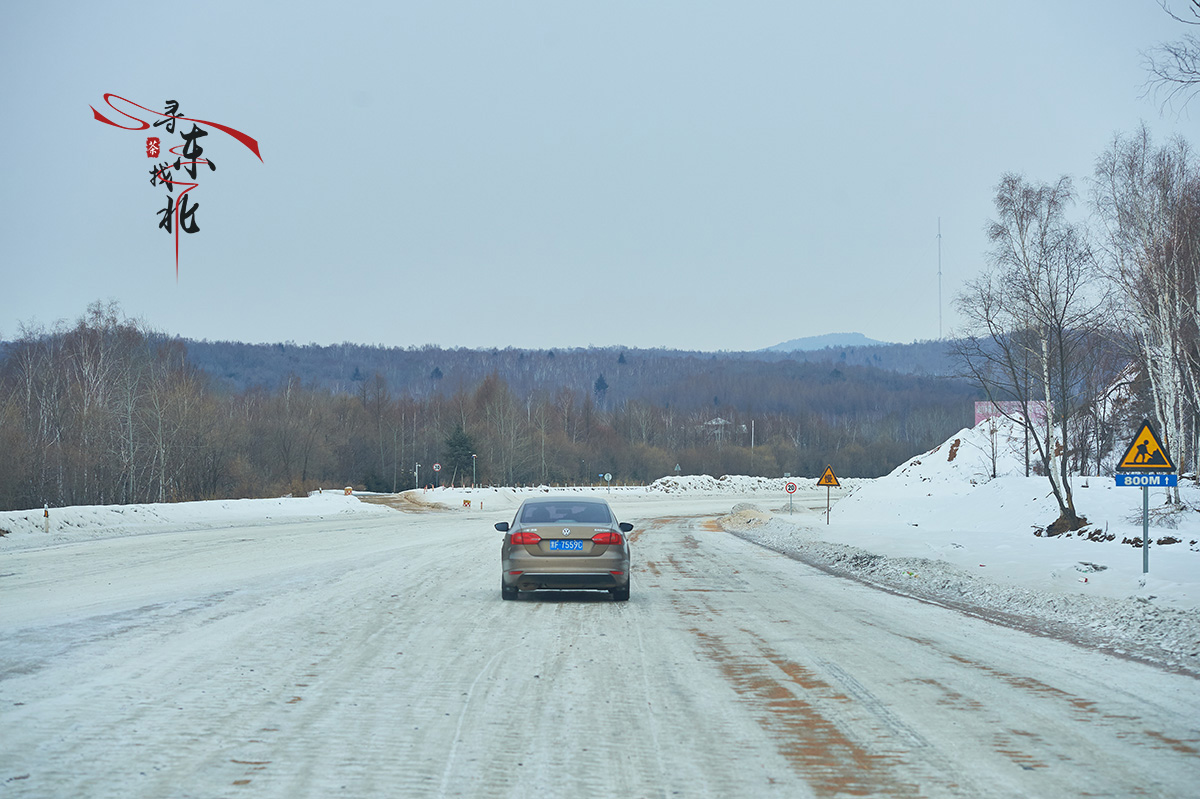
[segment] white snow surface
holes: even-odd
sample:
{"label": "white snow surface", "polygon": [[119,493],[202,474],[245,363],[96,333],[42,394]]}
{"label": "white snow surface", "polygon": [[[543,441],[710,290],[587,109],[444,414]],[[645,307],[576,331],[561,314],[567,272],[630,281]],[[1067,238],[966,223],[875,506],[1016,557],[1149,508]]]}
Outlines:
{"label": "white snow surface", "polygon": [[[996,477],[992,477],[991,435],[986,425],[962,430],[940,446],[905,463],[885,477],[831,490],[834,503],[827,525],[795,524],[786,512],[762,513],[752,505],[737,507],[725,527],[778,550],[906,594],[997,616],[1018,617],[1023,625],[1195,671],[1200,669],[1200,530],[1200,488],[1190,481],[1180,487],[1185,510],[1166,512],[1164,489],[1151,489],[1149,572],[1143,573],[1143,550],[1122,542],[1142,540],[1142,490],[1116,486],[1113,477],[1074,478],[1075,509],[1090,522],[1084,530],[1058,536],[1035,535],[1057,518],[1059,510],[1046,477],[1024,477],[1023,439],[1010,421],[997,424]],[[1173,538],[1180,542],[1157,544]]]}
{"label": "white snow surface", "polygon": [[0,512],[0,552],[27,547],[76,543],[80,541],[136,535],[238,526],[292,519],[324,518],[340,514],[380,514],[391,512],[381,506],[366,504],[340,490],[326,491],[301,499],[291,498],[220,500],[215,501],[101,506],[79,506],[21,511]]}
{"label": "white snow surface", "polygon": [[[841,479],[842,487],[826,490],[813,479],[694,475],[663,478],[646,487],[440,488],[403,494],[413,506],[441,512],[512,512],[526,496],[566,490],[606,497],[630,513],[722,515],[723,526],[740,536],[803,560],[895,591],[997,618],[1018,618],[1025,625],[1200,673],[1200,512],[1163,512],[1164,491],[1151,491],[1151,542],[1177,537],[1179,543],[1151,545],[1148,574],[1142,573],[1142,551],[1122,540],[1141,540],[1141,490],[1116,487],[1112,477],[1074,478],[1076,510],[1090,521],[1085,531],[1053,537],[1034,535],[1057,517],[1058,509],[1045,477],[1024,477],[1023,441],[1010,422],[999,423],[995,449],[987,425],[965,429],[934,450],[914,458],[880,479]],[[298,498],[56,508],[0,513],[0,553],[95,539],[317,519],[398,513],[338,489]],[[1200,508],[1200,488],[1189,481],[1180,490],[1187,505]],[[813,510],[825,511],[827,497],[832,510],[827,524],[813,523]],[[783,488],[790,481],[799,487],[790,497]],[[992,452],[996,452],[996,477],[992,478]]]}
{"label": "white snow surface", "polygon": [[[1150,576],[1141,576],[1141,552],[1119,540],[1136,532],[1141,492],[1094,479],[1079,489],[1078,509],[1114,541],[1032,535],[1057,515],[1045,480],[1012,475],[1014,458],[992,480],[968,444],[982,434],[967,430],[878,480],[848,480],[828,491],[813,481],[753,478],[671,477],[645,487],[436,489],[380,498],[326,490],[310,497],[0,512],[0,753],[0,793],[15,797],[376,796],[873,796],[986,797],[1114,795],[1185,796],[1194,785],[1200,672],[1194,511],[1156,519],[1155,538],[1171,534],[1185,541],[1152,549]],[[500,537],[494,529],[528,496],[566,490],[609,498],[619,517],[633,523],[635,593],[627,603],[589,592],[542,592],[506,603],[495,588]]]}

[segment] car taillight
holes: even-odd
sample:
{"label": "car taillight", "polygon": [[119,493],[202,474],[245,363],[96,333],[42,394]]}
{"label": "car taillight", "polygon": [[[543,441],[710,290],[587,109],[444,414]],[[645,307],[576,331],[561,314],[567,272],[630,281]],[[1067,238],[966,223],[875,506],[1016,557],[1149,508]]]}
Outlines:
{"label": "car taillight", "polygon": [[601,545],[622,545],[622,538],[619,532],[605,532],[594,535],[591,540],[596,544]]}
{"label": "car taillight", "polygon": [[511,534],[510,540],[513,545],[537,545],[541,540],[540,536],[532,532],[520,532]]}

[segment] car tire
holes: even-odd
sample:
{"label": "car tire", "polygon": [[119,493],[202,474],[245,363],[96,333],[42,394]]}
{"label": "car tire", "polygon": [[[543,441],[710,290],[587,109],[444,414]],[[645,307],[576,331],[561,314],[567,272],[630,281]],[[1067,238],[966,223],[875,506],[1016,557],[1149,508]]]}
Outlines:
{"label": "car tire", "polygon": [[509,587],[502,582],[501,589],[502,600],[514,600],[518,599],[518,589],[515,587]]}
{"label": "car tire", "polygon": [[620,602],[628,601],[630,597],[630,587],[627,583],[626,586],[622,588],[611,589],[610,592],[614,600]]}

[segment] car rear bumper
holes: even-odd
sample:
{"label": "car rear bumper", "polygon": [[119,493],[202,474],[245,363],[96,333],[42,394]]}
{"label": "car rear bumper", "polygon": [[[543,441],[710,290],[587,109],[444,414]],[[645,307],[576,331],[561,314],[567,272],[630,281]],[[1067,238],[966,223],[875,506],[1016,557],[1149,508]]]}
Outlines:
{"label": "car rear bumper", "polygon": [[615,575],[611,571],[599,572],[556,572],[524,571],[519,574],[505,572],[503,579],[505,585],[524,591],[543,589],[557,589],[561,590],[582,589],[604,590],[626,587],[630,581],[627,570]]}

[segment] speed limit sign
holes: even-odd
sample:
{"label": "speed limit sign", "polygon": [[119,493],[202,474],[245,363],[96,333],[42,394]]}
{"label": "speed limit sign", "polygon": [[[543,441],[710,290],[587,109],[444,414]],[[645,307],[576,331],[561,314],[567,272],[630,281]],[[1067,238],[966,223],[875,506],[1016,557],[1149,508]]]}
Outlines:
{"label": "speed limit sign", "polygon": [[797,485],[793,482],[788,481],[785,487],[787,493],[792,494],[797,491]]}

